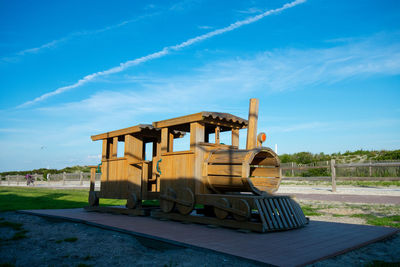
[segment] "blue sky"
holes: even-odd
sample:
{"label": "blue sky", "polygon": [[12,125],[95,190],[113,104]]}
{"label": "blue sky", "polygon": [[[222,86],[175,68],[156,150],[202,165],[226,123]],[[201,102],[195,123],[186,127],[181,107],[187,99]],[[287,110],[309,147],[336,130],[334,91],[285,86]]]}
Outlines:
{"label": "blue sky", "polygon": [[[51,168],[99,163],[101,144],[90,140],[91,135],[122,128],[202,111],[228,112],[246,118],[249,98],[256,97],[260,99],[259,130],[267,133],[267,146],[274,147],[277,143],[279,154],[304,151],[329,153],[357,149],[400,149],[400,1],[330,1],[304,0],[214,1],[199,0],[165,1],[0,1],[0,85],[2,96],[0,100],[0,171],[21,170],[44,167]],[[245,143],[245,131],[239,140],[242,147]]]}

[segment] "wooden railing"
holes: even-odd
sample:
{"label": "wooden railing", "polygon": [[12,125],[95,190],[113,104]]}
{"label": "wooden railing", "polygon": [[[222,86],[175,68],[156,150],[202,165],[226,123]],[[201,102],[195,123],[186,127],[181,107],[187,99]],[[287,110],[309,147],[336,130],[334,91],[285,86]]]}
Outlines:
{"label": "wooden railing", "polygon": [[[283,177],[287,178],[291,177],[295,177],[295,171],[305,171],[313,169],[326,169],[330,172],[330,176],[332,183],[332,191],[335,192],[336,190],[336,182],[338,175],[338,170],[342,169],[351,168],[355,168],[368,167],[368,172],[369,176],[359,177],[349,176],[351,177],[341,176],[343,178],[349,178],[353,180],[357,179],[358,180],[372,177],[376,180],[393,180],[397,181],[400,180],[400,168],[395,167],[400,167],[400,162],[373,162],[373,161],[358,163],[337,163],[333,158],[331,161],[327,161],[310,164],[298,165],[295,163],[285,163],[281,165],[281,170]],[[390,177],[381,177],[377,176],[373,177],[373,169],[378,167],[383,168],[381,167],[396,168],[393,171],[394,176]],[[285,177],[285,175],[289,170],[291,175]],[[324,177],[318,177],[321,178],[328,178],[329,176]],[[304,179],[310,178],[312,177],[304,177]],[[372,180],[371,178],[366,180]],[[348,180],[350,179],[343,179]]]}

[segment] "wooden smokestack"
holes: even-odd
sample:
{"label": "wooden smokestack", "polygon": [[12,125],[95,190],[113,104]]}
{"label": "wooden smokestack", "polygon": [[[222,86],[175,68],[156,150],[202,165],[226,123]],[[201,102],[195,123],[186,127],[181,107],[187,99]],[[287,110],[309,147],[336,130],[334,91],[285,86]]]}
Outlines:
{"label": "wooden smokestack", "polygon": [[258,118],[259,100],[255,98],[251,98],[253,99],[250,99],[249,109],[248,122],[248,128],[247,137],[246,148],[247,150],[255,148],[257,145],[257,139],[256,141],[257,135],[257,126]]}

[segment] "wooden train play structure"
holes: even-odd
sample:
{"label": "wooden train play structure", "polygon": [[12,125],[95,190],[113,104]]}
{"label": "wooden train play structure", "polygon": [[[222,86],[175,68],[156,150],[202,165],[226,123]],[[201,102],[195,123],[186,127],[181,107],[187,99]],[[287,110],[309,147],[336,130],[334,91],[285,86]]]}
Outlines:
{"label": "wooden train play structure", "polygon": [[[95,191],[95,167],[92,168],[91,183],[89,195],[89,205],[86,209],[90,211],[105,211],[136,215],[150,215],[154,217],[187,222],[201,223],[262,232],[293,229],[301,227],[308,223],[299,205],[290,196],[272,195],[279,187],[281,179],[280,160],[274,151],[262,145],[266,138],[265,132],[257,135],[258,107],[258,99],[250,99],[249,115],[248,120],[226,113],[203,112],[156,122],[152,124],[141,124],[127,128],[92,136],[93,141],[102,140],[101,180],[100,191]],[[127,199],[126,207],[99,207],[99,198]],[[174,142],[186,134],[190,134],[190,149],[186,151],[174,151]],[[239,129],[248,128],[247,134],[246,149],[239,149]],[[220,143],[220,132],[231,132],[231,145]],[[151,159],[145,160],[146,143],[152,145]],[[124,152],[122,157],[117,156],[118,142],[124,142]],[[155,206],[144,205],[152,200]],[[214,136],[212,144],[210,140],[210,135]]]}

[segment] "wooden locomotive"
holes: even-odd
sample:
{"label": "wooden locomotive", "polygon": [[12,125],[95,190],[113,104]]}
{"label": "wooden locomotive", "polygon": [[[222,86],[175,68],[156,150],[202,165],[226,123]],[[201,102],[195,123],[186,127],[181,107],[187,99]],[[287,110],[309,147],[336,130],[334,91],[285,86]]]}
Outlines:
{"label": "wooden locomotive", "polygon": [[[249,121],[227,113],[203,112],[156,122],[151,125],[140,125],[92,136],[92,141],[103,140],[100,192],[94,191],[94,167],[92,173],[88,210],[108,211],[139,215],[145,215],[148,210],[141,204],[145,200],[159,200],[159,209],[152,209],[150,213],[153,217],[246,229],[260,232],[291,229],[302,227],[308,222],[298,204],[288,196],[277,196],[271,195],[278,189],[281,180],[280,161],[276,153],[269,148],[262,147],[262,142],[266,140],[264,132],[257,136],[258,99],[250,99]],[[111,208],[99,207],[99,198],[127,199],[126,208]],[[190,149],[186,151],[174,151],[174,140],[182,137],[186,134],[190,134]],[[239,129],[248,128],[246,149],[239,149]],[[232,145],[220,144],[220,132],[231,131]],[[117,157],[118,142],[124,142],[124,157]],[[147,161],[145,156],[146,144],[152,144],[152,156]],[[210,133],[215,135],[214,142],[209,142]]]}

